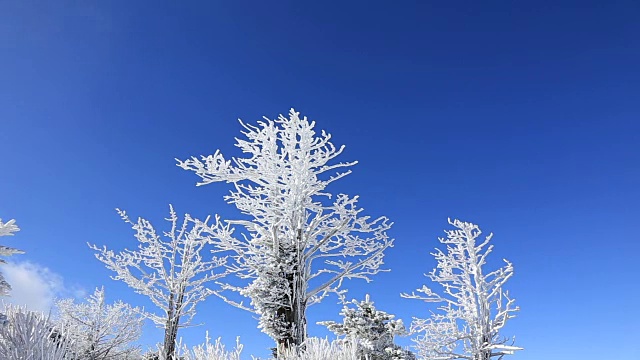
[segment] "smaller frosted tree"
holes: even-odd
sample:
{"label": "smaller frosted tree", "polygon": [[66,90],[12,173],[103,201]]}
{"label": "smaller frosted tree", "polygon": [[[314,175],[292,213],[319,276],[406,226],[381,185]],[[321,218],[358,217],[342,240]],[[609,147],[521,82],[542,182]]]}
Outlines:
{"label": "smaller frosted tree", "polygon": [[178,328],[190,325],[194,315],[196,305],[215,292],[204,285],[226,275],[227,271],[215,273],[214,269],[225,267],[226,258],[213,257],[209,260],[202,259],[203,248],[212,241],[212,237],[219,236],[228,237],[229,227],[221,225],[217,217],[214,225],[208,225],[209,217],[203,222],[186,214],[182,224],[178,224],[178,217],[170,205],[170,216],[167,220],[171,223],[171,230],[163,234],[167,241],[159,235],[149,221],[140,218],[135,222],[131,221],[124,211],[117,210],[124,221],[130,224],[135,231],[139,245],[137,250],[125,250],[117,254],[105,247],[99,248],[94,245],[88,245],[97,252],[95,257],[105,264],[107,268],[117,273],[113,279],[123,281],[138,293],[147,296],[162,312],[158,314],[147,313],[146,316],[159,326],[165,328],[165,336],[162,350],[166,359],[171,359],[175,351]]}
{"label": "smaller frosted tree", "polygon": [[132,357],[139,352],[139,348],[131,344],[140,337],[143,321],[140,315],[140,310],[120,301],[118,301],[111,305],[105,303],[104,289],[96,289],[94,293],[88,297],[85,303],[75,303],[73,299],[59,300],[56,304],[59,313],[57,323],[65,329],[66,337],[73,341],[75,351],[81,358],[91,360],[118,360]]}
{"label": "smaller frosted tree", "polygon": [[411,327],[411,332],[420,334],[414,339],[419,355],[426,359],[449,360],[453,359],[488,360],[494,357],[501,358],[522,349],[506,344],[509,340],[500,336],[499,332],[519,308],[514,303],[502,286],[513,276],[513,265],[505,259],[506,266],[485,274],[483,267],[486,263],[486,259],[493,249],[493,245],[487,246],[492,237],[490,233],[480,244],[476,240],[482,233],[476,224],[449,219],[449,223],[454,226],[456,230],[445,230],[447,238],[439,238],[440,242],[446,246],[446,253],[439,249],[432,254],[437,261],[437,268],[432,270],[428,277],[443,287],[443,294],[438,294],[425,285],[418,291],[424,295],[408,294],[401,294],[402,297],[444,304],[428,319],[414,318]]}
{"label": "smaller frosted tree", "polygon": [[[345,336],[347,341],[356,341],[360,358],[368,360],[414,360],[415,356],[394,343],[394,335],[402,336],[408,334],[401,319],[394,320],[395,316],[375,308],[367,293],[364,301],[359,301],[353,300],[345,305],[340,314],[343,316],[343,322],[339,323],[332,321],[319,322],[319,324],[324,325],[338,336]],[[357,308],[350,308],[347,304],[353,304]]]}
{"label": "smaller frosted tree", "polygon": [[[0,218],[0,236],[12,236],[16,232],[20,230],[13,219],[5,223],[4,224]],[[7,256],[24,253],[22,250],[15,249],[7,246],[0,245],[0,256]],[[9,284],[4,278],[0,272],[0,296],[5,296],[9,295],[9,291],[11,290],[11,286]],[[6,261],[0,258],[0,263],[6,263]]]}

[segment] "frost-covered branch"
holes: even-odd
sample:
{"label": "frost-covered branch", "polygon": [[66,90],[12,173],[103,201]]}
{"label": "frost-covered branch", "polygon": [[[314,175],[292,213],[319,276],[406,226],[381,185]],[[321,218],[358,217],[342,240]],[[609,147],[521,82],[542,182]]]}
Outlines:
{"label": "frost-covered branch", "polygon": [[487,360],[495,356],[502,356],[522,349],[506,344],[508,339],[500,337],[499,332],[509,319],[515,317],[515,312],[520,310],[502,287],[513,274],[513,265],[505,259],[506,266],[485,274],[483,270],[487,256],[491,253],[493,246],[487,246],[492,237],[491,233],[479,245],[476,241],[481,232],[477,225],[457,220],[448,222],[457,229],[444,231],[447,236],[438,240],[446,246],[446,253],[439,249],[432,253],[438,263],[437,268],[427,275],[434,282],[442,286],[443,294],[438,293],[425,285],[416,291],[420,293],[400,294],[406,298],[417,299],[429,302],[443,303],[429,319],[414,318],[411,327],[411,332],[419,335],[414,340],[419,354],[424,358],[448,360],[453,359]]}
{"label": "frost-covered branch", "polygon": [[229,253],[238,278],[249,281],[243,285],[227,284],[224,289],[233,290],[252,299],[250,307],[225,297],[229,303],[249,309],[260,315],[260,328],[283,346],[300,345],[306,337],[306,308],[331,293],[344,294],[343,280],[359,278],[367,281],[382,268],[384,250],[394,243],[386,234],[392,224],[384,217],[373,219],[361,215],[362,209],[357,206],[358,197],[341,194],[334,197],[325,190],[329,184],[349,174],[350,169],[356,162],[333,162],[345,149],[331,144],[331,136],[323,131],[318,136],[314,129],[315,123],[291,109],[288,117],[282,116],[275,120],[265,118],[256,125],[242,123],[244,139],[236,139],[236,145],[247,156],[227,159],[218,150],[212,155],[176,161],[181,168],[195,172],[201,179],[199,186],[221,181],[232,184],[233,190],[225,199],[248,218],[233,220],[228,223],[242,226],[245,230],[241,237],[218,238],[214,242],[218,249]]}
{"label": "frost-covered branch", "polygon": [[0,236],[3,236],[14,235],[14,233],[20,230],[16,224],[15,225],[15,220],[13,219],[10,220],[5,223],[4,224],[0,218]]}
{"label": "frost-covered branch", "polygon": [[[0,218],[0,236],[12,236],[16,232],[20,230],[13,219],[3,223]],[[20,254],[24,253],[24,251],[9,247],[0,245],[0,256],[10,256],[16,254]],[[10,284],[3,277],[2,273],[0,273],[0,296],[7,296],[11,288]],[[0,264],[6,263],[5,259],[0,258]]]}

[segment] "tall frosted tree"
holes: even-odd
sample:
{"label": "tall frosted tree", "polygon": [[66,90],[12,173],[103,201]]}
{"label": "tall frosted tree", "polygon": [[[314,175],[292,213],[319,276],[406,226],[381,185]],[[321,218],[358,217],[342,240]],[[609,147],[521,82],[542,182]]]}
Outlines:
{"label": "tall frosted tree", "polygon": [[[0,236],[12,236],[16,232],[20,230],[18,226],[15,224],[15,220],[10,220],[5,223],[0,219]],[[5,296],[9,295],[11,288],[10,284],[6,281],[0,272],[0,296]],[[15,254],[25,253],[21,250],[1,245],[0,246],[0,256],[9,256]],[[6,263],[5,259],[0,258],[0,263]]]}
{"label": "tall frosted tree", "polygon": [[140,310],[120,301],[110,304],[105,303],[104,289],[97,289],[82,303],[77,303],[72,299],[64,299],[56,302],[58,313],[57,324],[65,330],[65,336],[73,342],[75,351],[80,358],[90,360],[118,360],[132,358],[139,352],[139,348],[132,344],[139,338],[142,330],[143,319],[140,315]]}
{"label": "tall frosted tree", "polygon": [[327,186],[349,174],[349,168],[358,162],[333,162],[343,152],[344,146],[337,148],[330,142],[331,136],[323,131],[318,136],[314,129],[315,123],[291,109],[288,117],[280,115],[275,121],[265,118],[255,126],[241,122],[245,139],[238,139],[236,144],[246,156],[226,160],[218,150],[212,155],[178,161],[178,166],[194,172],[202,179],[197,185],[224,182],[232,184],[234,190],[224,198],[246,217],[228,223],[244,227],[241,237],[220,238],[215,243],[220,250],[229,251],[234,261],[234,270],[239,277],[248,281],[240,285],[224,284],[225,289],[234,290],[251,299],[251,306],[246,306],[223,296],[230,303],[257,313],[259,317],[259,327],[276,341],[279,354],[286,348],[300,345],[307,337],[306,311],[308,306],[319,302],[330,293],[344,294],[343,280],[358,278],[370,281],[370,276],[380,271],[385,249],[393,244],[386,232],[391,225],[385,216],[374,219],[361,215],[362,209],[357,206],[357,198],[342,194],[335,196],[326,191]]}
{"label": "tall frosted tree", "polygon": [[403,297],[444,304],[428,319],[414,318],[411,327],[412,333],[420,334],[414,340],[419,354],[424,358],[447,360],[456,359],[479,360],[488,360],[493,357],[501,358],[522,349],[508,344],[509,339],[500,336],[500,331],[519,309],[503,287],[513,274],[513,265],[505,259],[505,266],[485,274],[486,259],[493,249],[493,245],[488,245],[492,237],[491,233],[482,241],[477,241],[482,232],[477,225],[457,220],[449,221],[457,229],[445,231],[447,238],[439,238],[440,243],[446,246],[446,252],[438,249],[432,254],[437,261],[437,267],[426,276],[443,287],[442,292],[438,293],[425,285],[418,291],[423,295],[411,294],[402,294]]}
{"label": "tall frosted tree", "polygon": [[125,250],[117,254],[105,247],[99,248],[94,245],[88,245],[97,252],[95,257],[117,274],[113,279],[123,281],[138,293],[147,296],[161,312],[160,314],[146,313],[146,316],[159,326],[165,328],[165,334],[162,351],[165,359],[173,359],[178,329],[191,324],[197,304],[215,292],[205,285],[226,275],[227,271],[213,272],[218,268],[222,269],[226,262],[226,258],[217,257],[203,258],[203,248],[212,241],[214,236],[229,237],[225,234],[217,235],[229,229],[219,224],[217,218],[213,225],[208,225],[209,217],[204,222],[193,218],[187,214],[180,225],[174,209],[170,206],[170,216],[167,220],[171,223],[171,231],[163,233],[165,239],[158,234],[150,222],[141,218],[133,223],[124,211],[117,210],[124,221],[131,225],[135,232],[135,236],[139,243],[137,250]]}

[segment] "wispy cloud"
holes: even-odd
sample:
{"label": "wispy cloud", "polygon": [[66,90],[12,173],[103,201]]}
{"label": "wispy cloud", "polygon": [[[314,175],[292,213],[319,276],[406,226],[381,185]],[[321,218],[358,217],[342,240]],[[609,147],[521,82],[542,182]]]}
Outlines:
{"label": "wispy cloud", "polygon": [[27,261],[28,262],[8,263],[0,266],[0,270],[11,287],[10,296],[2,299],[7,303],[24,306],[31,310],[48,313],[51,309],[56,299],[64,297],[76,297],[81,296],[86,293],[80,288],[66,289],[62,276],[52,271],[46,267]]}

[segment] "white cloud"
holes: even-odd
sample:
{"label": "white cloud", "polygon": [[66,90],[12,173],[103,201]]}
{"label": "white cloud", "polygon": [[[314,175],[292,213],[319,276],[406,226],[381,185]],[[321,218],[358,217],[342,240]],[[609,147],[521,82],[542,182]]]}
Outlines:
{"label": "white cloud", "polygon": [[0,270],[11,287],[10,296],[3,298],[4,302],[24,306],[31,310],[47,313],[52,309],[55,299],[68,292],[65,288],[62,277],[45,267],[29,262],[10,263],[10,262],[0,266]]}

